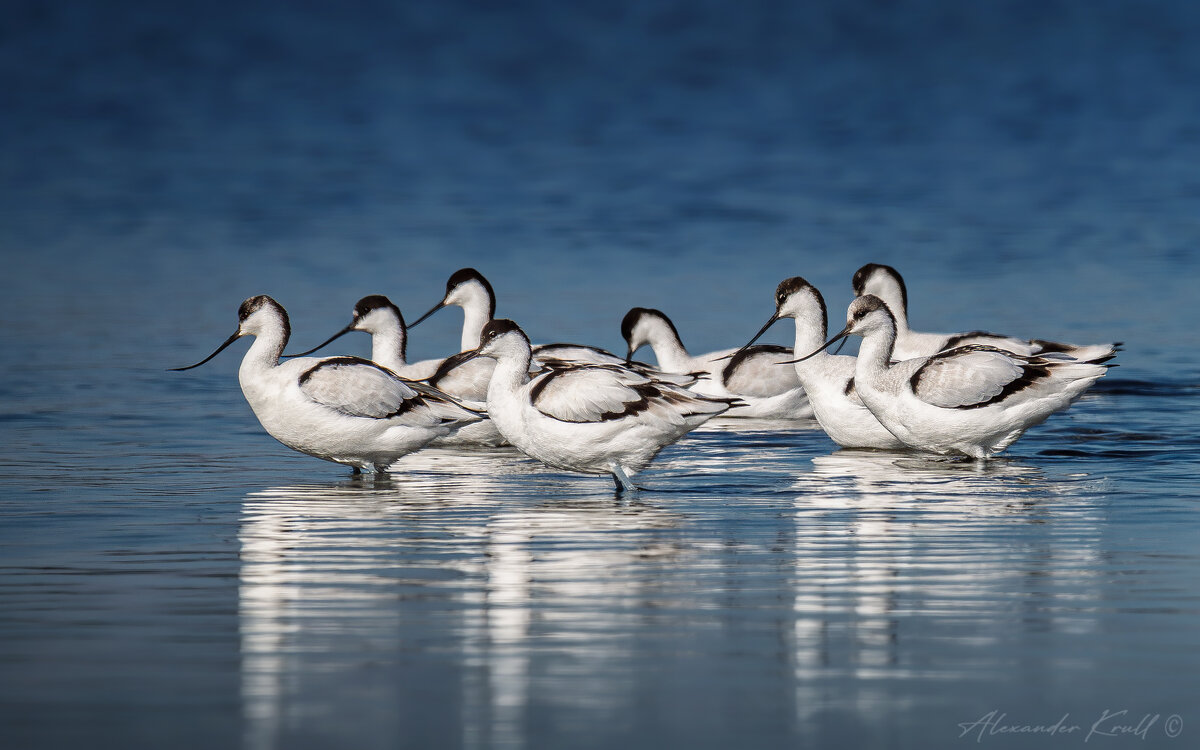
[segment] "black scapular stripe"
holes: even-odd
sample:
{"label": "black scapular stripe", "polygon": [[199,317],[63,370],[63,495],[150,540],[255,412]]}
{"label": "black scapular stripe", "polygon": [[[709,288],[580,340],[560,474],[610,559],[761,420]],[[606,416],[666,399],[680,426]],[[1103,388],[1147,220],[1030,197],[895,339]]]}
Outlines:
{"label": "black scapular stripe", "polygon": [[760,345],[755,345],[741,350],[734,355],[722,370],[722,382],[727,382],[739,365],[747,359],[758,354],[779,354],[788,355],[792,353],[791,349],[782,346],[769,344],[764,344]]}

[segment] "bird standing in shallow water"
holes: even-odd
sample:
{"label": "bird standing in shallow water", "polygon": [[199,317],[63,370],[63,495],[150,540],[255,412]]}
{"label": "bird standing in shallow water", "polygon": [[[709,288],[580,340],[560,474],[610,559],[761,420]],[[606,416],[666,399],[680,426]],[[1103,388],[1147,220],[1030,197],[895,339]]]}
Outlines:
{"label": "bird standing in shallow water", "polygon": [[[474,410],[484,411],[487,387],[493,364],[487,360],[469,360],[459,355],[441,360],[427,360],[409,365],[406,361],[406,328],[400,310],[386,296],[370,295],[356,302],[351,323],[318,346],[296,356],[311,354],[351,331],[364,331],[372,336],[372,361],[406,378],[424,381]],[[498,446],[505,442],[491,420],[482,420],[433,441],[434,446],[449,447]]]}
{"label": "bird standing in shallow water", "polygon": [[[816,419],[826,433],[840,446],[849,448],[902,449],[907,446],[880,423],[858,396],[854,386],[855,356],[831,354],[821,348],[813,356],[790,364],[804,388]],[[811,352],[823,343],[827,334],[827,313],[824,301],[818,290],[801,277],[792,277],[779,284],[775,292],[776,312],[746,346],[750,346],[780,318],[793,318],[795,322],[795,353]]]}
{"label": "bird standing in shallow water", "polygon": [[817,353],[850,334],[863,336],[855,368],[855,388],[863,402],[887,429],[912,448],[943,454],[958,453],[981,459],[1005,450],[1028,429],[1068,406],[1109,369],[1105,364],[1079,361],[1058,353],[1024,356],[986,345],[968,345],[929,356],[892,362],[897,325],[888,306],[879,298],[869,294],[855,299],[848,308],[846,327],[819,348]]}
{"label": "bird standing in shallow water", "polygon": [[353,467],[355,473],[368,468],[382,474],[395,460],[484,417],[463,407],[435,389],[400,377],[386,368],[356,357],[296,358],[279,363],[291,331],[287,313],[272,297],[262,295],[246,299],[239,308],[239,327],[218,349],[199,363],[175,370],[186,370],[202,366],[242,336],[255,336],[239,367],[239,381],[244,395],[266,432],[286,446],[303,453]]}
{"label": "bird standing in shallow water", "polygon": [[1080,361],[1103,362],[1115,355],[1120,347],[1119,343],[1093,345],[1079,345],[1035,339],[1029,340],[981,331],[950,334],[915,332],[909,328],[907,314],[908,299],[906,286],[900,274],[891,266],[869,263],[857,270],[852,278],[852,286],[856,297],[872,294],[882,300],[891,311],[896,324],[896,341],[893,355],[896,361],[933,355],[938,352],[969,344],[984,344],[1023,355],[1061,353]]}
{"label": "bird standing in shallow water", "polygon": [[728,410],[735,400],[703,397],[670,382],[618,365],[573,364],[551,367],[530,376],[531,345],[525,333],[511,320],[499,319],[484,325],[480,347],[470,355],[497,361],[488,389],[487,404],[489,414],[503,436],[522,452],[556,469],[592,474],[611,474],[618,492],[636,489],[630,477],[646,468],[660,450],[711,418]]}

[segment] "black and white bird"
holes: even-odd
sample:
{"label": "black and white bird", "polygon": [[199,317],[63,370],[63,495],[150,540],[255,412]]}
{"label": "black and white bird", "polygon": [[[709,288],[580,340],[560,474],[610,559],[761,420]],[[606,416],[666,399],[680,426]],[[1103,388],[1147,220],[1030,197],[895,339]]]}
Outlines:
{"label": "black and white bird", "polygon": [[[383,295],[370,295],[359,300],[354,308],[351,322],[320,345],[294,356],[303,356],[313,353],[353,330],[370,333],[372,341],[372,361],[389,369],[405,378],[423,381],[473,410],[484,411],[487,386],[493,364],[486,360],[469,360],[459,356],[442,359],[432,359],[410,364],[406,360],[406,327],[400,309]],[[505,443],[491,420],[482,420],[438,439],[431,444],[442,447],[498,446]]]}
{"label": "black and white bird", "polygon": [[815,419],[832,440],[842,447],[893,450],[907,448],[906,444],[885,428],[859,397],[854,382],[856,360],[854,356],[832,354],[821,347],[827,336],[827,311],[823,298],[817,289],[801,277],[793,277],[780,282],[775,293],[776,311],[746,346],[751,345],[780,319],[793,318],[795,325],[794,351],[798,354],[817,351],[803,360],[776,366],[792,370],[804,388]]}
{"label": "black and white bird", "polygon": [[269,296],[262,295],[247,299],[238,307],[239,327],[217,350],[197,364],[175,369],[186,370],[203,365],[244,335],[256,337],[244,356],[238,372],[241,389],[256,417],[268,434],[290,448],[309,455],[353,467],[355,473],[368,468],[382,474],[396,460],[485,417],[466,408],[430,386],[402,378],[389,369],[358,357],[296,358],[279,362],[289,338],[291,326],[285,309]]}
{"label": "black and white bird", "polygon": [[660,450],[710,419],[730,409],[735,400],[701,396],[671,382],[617,364],[559,364],[530,375],[532,349],[525,333],[511,320],[497,319],[483,326],[480,345],[470,356],[488,358],[497,362],[487,391],[487,411],[502,435],[523,453],[559,470],[613,476],[618,492],[637,489],[630,478],[647,467]]}
{"label": "black and white bird", "polygon": [[298,354],[284,356],[299,357],[309,355],[327,346],[344,335],[354,331],[366,332],[371,335],[372,350],[371,361],[388,368],[402,377],[414,380],[423,380],[431,377],[442,363],[443,359],[429,359],[414,363],[407,362],[407,329],[401,311],[390,299],[382,295],[370,295],[360,299],[354,306],[351,322],[317,346]]}
{"label": "black and white bird", "polygon": [[657,309],[634,307],[626,314],[621,323],[621,333],[627,344],[626,362],[630,361],[637,350],[647,345],[654,351],[659,370],[677,374],[700,374],[700,379],[690,387],[694,392],[713,397],[740,399],[741,404],[731,409],[726,416],[768,419],[789,419],[808,418],[813,416],[805,391],[793,368],[777,366],[794,357],[792,351],[782,346],[760,345],[717,351],[694,357],[688,353],[674,324],[664,313]]}
{"label": "black and white bird", "polygon": [[476,349],[480,342],[480,335],[485,325],[494,318],[496,309],[496,300],[493,287],[483,275],[473,268],[462,268],[452,274],[447,281],[445,293],[440,301],[410,325],[417,326],[439,310],[448,306],[457,306],[463,309],[464,315],[461,338],[460,351],[464,352]]}
{"label": "black and white bird", "polygon": [[[478,348],[483,327],[495,317],[496,299],[493,287],[480,272],[472,268],[462,268],[449,277],[443,299],[411,325],[416,326],[444,307],[457,306],[463,308],[464,314],[461,338],[462,353]],[[607,350],[590,345],[567,343],[532,345],[531,369],[535,371],[543,367],[561,364],[588,364],[627,365],[640,371],[649,372],[655,369],[641,363],[628,361]],[[679,384],[692,384],[697,376],[689,373],[660,373],[654,373]],[[480,384],[486,390],[486,378]]]}
{"label": "black and white bird", "polygon": [[1084,362],[1100,362],[1112,357],[1120,347],[1119,343],[1091,345],[1079,345],[1036,339],[1026,339],[980,331],[947,334],[918,332],[910,330],[908,320],[908,298],[906,286],[900,274],[892,266],[870,263],[858,269],[851,280],[855,296],[874,295],[887,304],[896,322],[895,360],[901,360],[932,355],[937,352],[969,344],[980,344],[992,346],[1023,355],[1031,355],[1058,352]]}
{"label": "black and white bird", "polygon": [[888,305],[872,294],[856,298],[848,308],[846,327],[816,350],[820,351],[850,334],[863,337],[856,362],[854,387],[863,402],[887,429],[911,448],[942,454],[959,453],[982,459],[1003,451],[1028,429],[1067,407],[1105,373],[1109,366],[1098,362],[1083,362],[1053,351],[1042,355],[1021,355],[984,344],[970,344],[928,356],[893,362],[893,352],[896,339],[896,321]]}

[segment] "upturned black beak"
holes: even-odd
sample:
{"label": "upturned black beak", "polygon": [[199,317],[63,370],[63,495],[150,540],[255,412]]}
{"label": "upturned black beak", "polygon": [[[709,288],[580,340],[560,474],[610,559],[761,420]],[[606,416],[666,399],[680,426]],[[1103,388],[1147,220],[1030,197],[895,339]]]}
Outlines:
{"label": "upturned black beak", "polygon": [[635,351],[632,347],[628,347],[625,359],[625,365],[628,366],[632,364],[633,358]]}
{"label": "upturned black beak", "polygon": [[779,320],[778,311],[771,317],[750,340],[732,355],[725,357],[719,358],[718,361],[725,359],[731,359],[735,358],[741,354],[757,341],[773,324]]}
{"label": "upturned black beak", "polygon": [[177,368],[168,368],[169,371],[184,371],[199,367],[211,360],[242,336],[240,329],[232,335],[211,354],[198,363],[189,366]]}
{"label": "upturned black beak", "polygon": [[440,309],[446,306],[445,300],[438,303],[414,322],[408,324],[408,329],[416,326],[428,318]]}
{"label": "upturned black beak", "polygon": [[458,353],[447,359],[446,362],[450,362],[453,361],[454,366],[460,366],[479,357],[480,355],[480,348],[473,349]]}
{"label": "upturned black beak", "polygon": [[283,357],[290,358],[305,356],[317,351],[323,348],[342,336],[354,330],[355,323],[353,322],[344,328],[319,345],[301,353],[291,354],[284,354]]}
{"label": "upturned black beak", "polygon": [[833,344],[845,338],[850,334],[852,326],[850,323],[845,328],[827,341],[822,346],[810,353],[802,357],[788,361],[779,363],[780,364],[792,364],[804,361],[827,349]]}

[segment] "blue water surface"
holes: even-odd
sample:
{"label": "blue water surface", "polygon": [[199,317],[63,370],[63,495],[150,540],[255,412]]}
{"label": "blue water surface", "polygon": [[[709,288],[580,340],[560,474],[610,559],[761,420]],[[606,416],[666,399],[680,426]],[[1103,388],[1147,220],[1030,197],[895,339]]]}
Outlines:
{"label": "blue water surface", "polygon": [[[1200,275],[1200,8],[1184,2],[538,2],[149,3],[9,2],[0,31],[0,636],[0,748],[958,747],[1191,747],[1200,729],[1200,362],[1194,298]],[[577,341],[623,351],[619,320],[633,305],[663,309],[695,353],[743,344],[772,313],[775,284],[800,274],[822,290],[838,328],[855,269],[868,261],[895,265],[907,278],[913,327],[946,331],[981,329],[1083,343],[1124,341],[1118,365],[1082,400],[986,464],[838,449],[813,423],[713,422],[665,450],[641,481],[650,491],[619,500],[607,479],[556,473],[511,451],[420,451],[386,478],[364,478],[281,447],[259,427],[236,385],[240,343],[200,370],[166,372],[199,360],[234,331],[242,298],[269,293],[290,311],[295,345],[310,347],[345,325],[359,296],[386,293],[412,319],[438,301],[453,270],[475,266],[495,285],[499,309],[540,341]],[[456,351],[461,314],[444,310],[411,333],[411,359]],[[369,354],[362,335],[340,338],[338,353]],[[790,344],[783,322],[766,338]]]}

